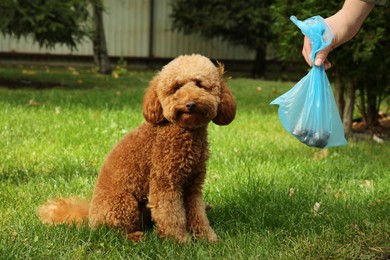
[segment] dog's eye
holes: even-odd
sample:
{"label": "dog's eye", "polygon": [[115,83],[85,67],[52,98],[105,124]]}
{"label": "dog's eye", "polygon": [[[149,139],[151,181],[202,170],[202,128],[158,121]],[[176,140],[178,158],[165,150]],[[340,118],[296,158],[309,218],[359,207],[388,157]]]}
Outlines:
{"label": "dog's eye", "polygon": [[196,80],[198,81],[195,81],[196,86],[200,88],[203,88],[203,86],[201,82],[202,81]]}
{"label": "dog's eye", "polygon": [[181,88],[182,86],[182,84],[178,83],[176,83],[173,88],[174,93],[175,92]]}

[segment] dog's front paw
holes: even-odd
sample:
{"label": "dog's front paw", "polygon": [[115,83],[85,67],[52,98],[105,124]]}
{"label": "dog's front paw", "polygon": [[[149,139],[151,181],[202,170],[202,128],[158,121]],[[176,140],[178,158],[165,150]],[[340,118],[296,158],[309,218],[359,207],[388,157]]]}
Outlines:
{"label": "dog's front paw", "polygon": [[162,238],[168,238],[172,239],[177,242],[181,244],[185,244],[188,240],[188,233],[183,231],[184,232],[169,230],[163,230],[159,229],[157,233]]}
{"label": "dog's front paw", "polygon": [[194,232],[194,236],[195,236],[201,239],[206,240],[211,243],[217,243],[218,241],[218,237],[211,227],[209,227],[200,232]]}
{"label": "dog's front paw", "polygon": [[144,235],[144,233],[140,231],[138,231],[131,233],[127,234],[127,238],[134,242],[139,242],[142,238]]}
{"label": "dog's front paw", "polygon": [[207,234],[207,240],[211,243],[217,243],[218,241],[218,237],[215,232],[211,229]]}
{"label": "dog's front paw", "polygon": [[181,244],[183,244],[187,243],[188,239],[188,235],[183,235],[185,236],[175,236],[174,239],[175,241]]}

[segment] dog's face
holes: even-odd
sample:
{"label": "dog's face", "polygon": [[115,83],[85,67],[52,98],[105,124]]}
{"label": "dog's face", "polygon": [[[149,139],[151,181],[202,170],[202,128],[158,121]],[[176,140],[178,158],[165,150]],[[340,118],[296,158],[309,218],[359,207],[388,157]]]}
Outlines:
{"label": "dog's face", "polygon": [[143,111],[145,119],[150,122],[156,124],[166,121],[188,128],[195,128],[207,125],[210,121],[214,121],[216,124],[223,125],[229,124],[234,118],[236,109],[236,105],[233,97],[225,82],[222,78],[223,70],[223,66],[218,68],[206,57],[199,55],[184,56],[180,56],[166,65],[152,81],[144,97]]}

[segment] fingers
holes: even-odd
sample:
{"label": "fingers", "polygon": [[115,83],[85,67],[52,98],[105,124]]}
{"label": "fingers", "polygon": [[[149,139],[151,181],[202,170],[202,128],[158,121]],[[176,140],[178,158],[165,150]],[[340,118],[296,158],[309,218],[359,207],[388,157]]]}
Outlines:
{"label": "fingers", "polygon": [[[325,70],[331,68],[331,64],[327,59],[327,57],[332,48],[330,46],[320,51],[316,54],[316,56],[314,60],[314,64],[315,66],[319,66],[324,65]],[[302,54],[305,60],[309,66],[313,66],[310,56],[311,56],[312,49],[311,45],[310,40],[306,35],[304,38],[304,42],[302,50]]]}
{"label": "fingers", "polygon": [[314,62],[314,65],[319,66],[323,65],[326,60],[328,55],[330,51],[330,48],[328,47],[322,50],[317,52]]}
{"label": "fingers", "polygon": [[316,66],[319,66],[324,65],[324,69],[326,70],[330,68],[332,64],[327,60],[327,57],[332,48],[329,46],[323,50],[319,51],[316,55],[314,62],[315,67]]}
{"label": "fingers", "polygon": [[306,35],[304,38],[304,43],[302,51],[302,54],[305,60],[310,67],[312,66],[312,63],[310,57],[312,49],[311,45],[310,40]]}
{"label": "fingers", "polygon": [[327,60],[325,60],[324,65],[324,69],[327,70],[331,68],[332,64]]}

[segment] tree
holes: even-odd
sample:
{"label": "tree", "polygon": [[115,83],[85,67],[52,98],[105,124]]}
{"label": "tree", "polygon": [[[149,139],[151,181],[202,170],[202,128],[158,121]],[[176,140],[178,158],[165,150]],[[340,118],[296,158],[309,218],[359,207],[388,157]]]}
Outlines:
{"label": "tree", "polygon": [[56,43],[64,44],[71,48],[76,48],[77,43],[81,41],[83,37],[87,36],[89,31],[87,20],[89,16],[87,8],[88,0],[68,0],[64,1],[50,0],[36,0],[32,1],[20,0],[2,0],[0,3],[0,31],[5,34],[19,38],[23,36],[32,36],[33,40],[37,42],[42,47],[54,47]]}
{"label": "tree", "polygon": [[[390,50],[385,46],[389,46],[389,24],[385,22],[390,18],[384,7],[376,7],[365,22],[361,30],[354,39],[333,51],[329,57],[333,65],[331,69],[327,72],[329,76],[334,83],[336,101],[343,121],[345,133],[351,132],[353,115],[355,104],[355,96],[358,89],[360,96],[359,109],[367,126],[374,126],[378,124],[378,117],[377,117],[379,105],[384,96],[389,95],[389,64]],[[331,15],[341,8],[342,2],[334,0],[322,2],[311,0],[299,2],[293,2],[289,0],[277,0],[272,7],[272,13],[275,18],[273,29],[276,33],[276,39],[277,51],[282,59],[291,61],[297,59],[303,61],[301,54],[301,50],[303,41],[303,37],[299,29],[288,20],[291,15],[295,15],[302,20],[320,13],[324,18]]]}
{"label": "tree", "polygon": [[265,70],[265,61],[266,49],[273,36],[271,29],[272,19],[268,9],[272,2],[269,0],[262,1],[258,0],[236,1],[215,0],[211,1],[195,0],[174,0],[172,3],[172,12],[171,16],[173,29],[180,31],[186,34],[197,33],[206,38],[221,38],[235,44],[242,45],[256,51],[255,65],[252,71],[252,76],[257,77],[263,77]]}
{"label": "tree", "polygon": [[[63,44],[72,49],[76,49],[78,44],[86,37],[90,37],[93,43],[94,56],[101,73],[107,73],[109,69],[107,50],[105,40],[102,16],[103,5],[100,0],[36,0],[32,1],[22,0],[1,0],[0,5],[0,32],[5,35],[9,35],[18,38],[30,36],[42,47],[52,48],[57,44]],[[94,11],[94,25],[92,29],[90,22],[90,15],[88,8],[91,3]]]}
{"label": "tree", "polygon": [[357,106],[364,122],[367,127],[375,127],[379,125],[378,119],[378,115],[380,104],[385,98],[390,96],[390,51],[388,47],[390,44],[390,26],[388,22],[390,19],[390,13],[383,8],[377,8],[374,9],[366,21],[361,33],[358,36],[354,43],[355,44],[360,41],[365,43],[370,51],[370,56],[365,58],[365,52],[360,52],[358,48],[356,47],[354,54],[355,59],[359,61],[359,73],[356,77],[358,83],[356,87],[358,91],[360,101]]}
{"label": "tree", "polygon": [[103,3],[99,0],[98,1],[94,0],[93,7],[93,18],[94,30],[91,38],[92,38],[94,58],[95,62],[98,66],[99,72],[103,74],[107,74],[111,72],[111,69],[108,54],[105,36],[103,20]]}

